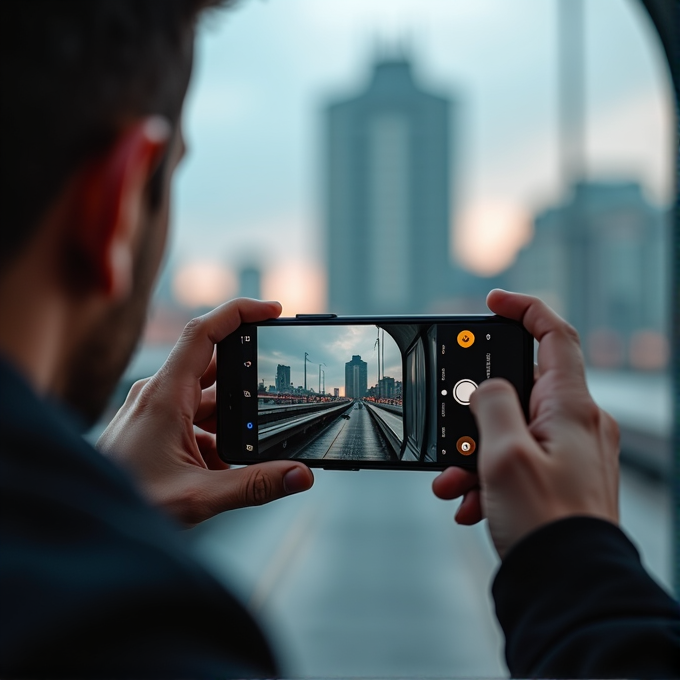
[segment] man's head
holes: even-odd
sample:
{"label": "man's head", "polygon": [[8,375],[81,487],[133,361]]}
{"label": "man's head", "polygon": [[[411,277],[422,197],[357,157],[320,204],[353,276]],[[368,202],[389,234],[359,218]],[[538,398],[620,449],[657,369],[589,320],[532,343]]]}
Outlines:
{"label": "man's head", "polygon": [[[171,175],[183,151],[180,123],[183,102],[191,71],[194,31],[197,16],[207,5],[224,4],[207,0],[17,0],[0,4],[2,21],[2,154],[0,158],[3,226],[0,232],[0,298],[5,326],[11,314],[22,328],[0,332],[0,349],[30,370],[45,360],[45,348],[32,359],[21,355],[20,334],[41,326],[31,315],[31,306],[45,318],[49,316],[60,365],[41,386],[68,401],[89,419],[96,418],[127,362],[143,326],[146,308],[165,245]],[[49,296],[52,307],[40,308]],[[37,345],[33,337],[24,342]]]}

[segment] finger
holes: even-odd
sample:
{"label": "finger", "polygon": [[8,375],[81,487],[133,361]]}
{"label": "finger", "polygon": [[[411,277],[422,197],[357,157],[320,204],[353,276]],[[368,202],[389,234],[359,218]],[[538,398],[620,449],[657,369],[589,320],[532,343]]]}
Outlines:
{"label": "finger", "polygon": [[539,299],[528,295],[518,294],[497,289],[490,292],[487,298],[487,304],[490,310],[499,315],[522,322],[525,327],[539,343],[538,356],[538,364],[542,373],[555,369],[564,375],[577,376],[585,382],[584,363],[577,331]]}
{"label": "finger", "polygon": [[207,432],[195,432],[196,440],[199,450],[208,469],[213,470],[224,470],[229,469],[229,465],[222,460],[217,452],[216,439],[215,435]]}
{"label": "finger", "polygon": [[508,472],[508,466],[519,453],[530,456],[538,454],[537,445],[529,432],[518,396],[513,386],[507,381],[495,378],[483,382],[472,395],[470,407],[476,420],[480,436],[480,442],[478,464],[480,477],[483,487],[496,481]]}
{"label": "finger", "polygon": [[433,480],[432,487],[434,494],[439,498],[446,500],[451,500],[460,497],[470,490],[478,486],[479,482],[478,475],[469,471],[456,467],[449,467]]}
{"label": "finger", "polygon": [[277,302],[264,302],[246,298],[240,298],[226,303],[208,313],[189,322],[159,373],[159,377],[183,385],[192,385],[203,376],[210,364],[213,354],[215,344],[237,329],[243,323],[249,323],[277,317],[281,312],[281,305]]}
{"label": "finger", "polygon": [[207,368],[200,380],[200,386],[204,390],[214,384],[216,379],[216,372],[217,368],[216,357],[216,349],[214,349],[212,357],[210,363]]}
{"label": "finger", "polygon": [[216,512],[268,503],[282,497],[304,491],[312,487],[314,479],[311,470],[302,464],[289,461],[271,461],[269,462],[221,472],[213,473],[210,479],[210,488],[205,490],[212,494],[212,505]]}
{"label": "finger", "polygon": [[216,390],[214,385],[202,391],[200,403],[197,408],[194,417],[194,422],[197,424],[215,414],[216,410]]}
{"label": "finger", "polygon": [[468,526],[476,524],[484,518],[481,505],[481,495],[479,487],[470,490],[465,494],[461,503],[455,515],[455,520],[457,524]]}

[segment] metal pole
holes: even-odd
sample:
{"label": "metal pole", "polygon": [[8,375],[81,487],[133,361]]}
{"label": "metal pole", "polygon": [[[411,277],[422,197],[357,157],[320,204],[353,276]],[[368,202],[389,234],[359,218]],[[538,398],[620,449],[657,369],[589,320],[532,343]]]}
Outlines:
{"label": "metal pole", "polygon": [[560,167],[562,183],[566,186],[585,174],[585,96],[584,13],[583,0],[558,0],[558,43],[559,133]]}
{"label": "metal pole", "polygon": [[382,358],[382,363],[381,370],[383,380],[385,378],[384,361],[384,328],[382,331],[382,340],[381,344]]}
{"label": "metal pole", "polygon": [[561,226],[567,245],[566,253],[569,290],[564,301],[567,320],[574,325],[585,340],[590,329],[593,282],[590,275],[593,256],[590,247],[589,226],[579,212],[578,200],[567,213],[569,189],[577,190],[577,183],[586,180],[586,137],[584,28],[585,20],[583,0],[557,0],[558,91],[559,178],[564,196],[564,206],[561,217],[564,222]]}
{"label": "metal pole", "polygon": [[305,394],[307,391],[307,368],[308,354],[309,353],[305,352],[304,357],[304,388]]}
{"label": "metal pole", "polygon": [[378,328],[378,332],[376,341],[374,344],[374,351],[377,346],[377,376],[376,395],[379,400],[380,396],[380,331]]}

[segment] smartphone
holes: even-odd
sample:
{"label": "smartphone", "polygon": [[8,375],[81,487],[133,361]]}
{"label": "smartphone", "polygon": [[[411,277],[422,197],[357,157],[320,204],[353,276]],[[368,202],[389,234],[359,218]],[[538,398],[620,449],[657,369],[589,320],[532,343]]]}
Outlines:
{"label": "smartphone", "polygon": [[220,457],[229,464],[248,464],[275,459],[299,459],[310,466],[331,469],[359,469],[363,468],[440,470],[453,465],[475,470],[480,438],[469,405],[471,395],[480,383],[491,377],[503,377],[515,387],[526,416],[533,379],[533,338],[520,323],[497,316],[433,316],[339,317],[328,313],[275,319],[255,324],[245,324],[217,345],[217,444]]}

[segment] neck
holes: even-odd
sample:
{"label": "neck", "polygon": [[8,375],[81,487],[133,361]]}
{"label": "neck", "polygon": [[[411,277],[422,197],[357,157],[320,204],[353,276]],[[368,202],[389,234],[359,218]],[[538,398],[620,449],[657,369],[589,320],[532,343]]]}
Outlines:
{"label": "neck", "polygon": [[0,307],[3,319],[0,328],[0,351],[28,380],[39,394],[56,391],[58,380],[58,368],[64,352],[64,324],[65,310],[53,288],[42,285],[41,280],[46,273],[29,272],[25,260],[17,263],[3,275],[0,285]]}

